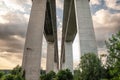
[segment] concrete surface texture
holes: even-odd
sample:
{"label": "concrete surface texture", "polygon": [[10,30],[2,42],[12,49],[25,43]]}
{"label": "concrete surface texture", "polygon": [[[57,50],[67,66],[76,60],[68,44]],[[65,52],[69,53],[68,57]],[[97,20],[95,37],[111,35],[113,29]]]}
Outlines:
{"label": "concrete surface texture", "polygon": [[96,53],[97,55],[97,48],[95,36],[93,25],[91,14],[89,5],[89,1],[87,0],[75,0],[76,15],[77,21],[76,20],[77,24],[77,28],[79,36],[80,45],[80,49],[81,55],[84,55],[86,53],[91,53],[89,52],[93,53]]}
{"label": "concrete surface texture", "polygon": [[[47,71],[50,71],[55,69],[51,66],[57,66],[56,71],[58,67],[59,62],[58,64],[59,58],[58,60],[58,55],[57,48],[58,50],[57,43],[57,35],[56,18],[56,4],[55,0],[33,0],[33,1],[30,17],[28,27],[26,38],[24,50],[23,60],[22,67],[25,72],[25,80],[39,80],[40,72],[41,59],[42,45],[43,35],[45,35],[46,40],[48,43],[48,51],[50,52],[46,53],[50,56],[47,61],[52,61],[48,63],[47,62],[47,66],[50,66],[48,67],[47,67]],[[53,43],[54,44],[49,44],[49,43]],[[51,59],[51,60],[49,59],[50,57]]]}
{"label": "concrete surface texture", "polygon": [[[69,62],[67,62],[67,58],[65,57],[68,55],[67,51],[71,49],[70,47],[65,49],[66,44],[65,46],[64,42],[65,43],[73,42],[75,38],[77,32],[79,35],[80,54],[81,56],[84,55],[86,53],[93,53],[97,54],[97,48],[95,36],[92,20],[89,4],[89,0],[64,0],[64,6],[63,19],[63,23],[62,38],[61,55],[60,69],[64,69],[66,67],[62,67],[66,64],[69,64]],[[69,56],[70,54],[71,56],[69,60],[72,62],[74,62],[70,60],[73,60],[71,53],[69,51]],[[69,65],[69,69],[71,67],[72,69],[73,65]],[[66,69],[68,67],[67,65]]]}

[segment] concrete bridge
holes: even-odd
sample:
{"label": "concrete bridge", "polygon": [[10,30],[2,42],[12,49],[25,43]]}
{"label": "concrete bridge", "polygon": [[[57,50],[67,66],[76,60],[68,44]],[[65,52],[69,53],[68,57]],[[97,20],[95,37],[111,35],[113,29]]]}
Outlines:
{"label": "concrete bridge", "polygon": [[93,27],[92,19],[89,5],[89,0],[64,0],[64,6],[63,17],[63,21],[62,38],[61,55],[60,63],[60,67],[61,69],[65,69],[67,68],[71,70],[72,72],[73,70],[73,54],[74,56],[72,49],[72,45],[75,38],[77,32],[78,32],[79,38],[80,51],[81,55],[85,54],[86,53],[96,53],[97,55],[97,47],[96,42],[95,35]]}
{"label": "concrete bridge", "polygon": [[42,49],[42,45],[43,35],[45,36],[47,43],[47,55],[46,72],[48,72],[52,70],[56,72],[60,69],[64,69],[68,68],[69,69],[73,72],[73,56],[72,45],[75,38],[77,32],[79,35],[79,42],[81,55],[82,55],[89,52],[97,53],[97,49],[95,37],[92,20],[89,5],[89,1],[87,0],[64,0],[64,5],[63,22],[62,35],[61,56],[59,60],[58,52],[58,48],[57,31],[56,11],[56,0],[33,0],[33,2],[30,16],[26,38],[24,50],[23,60],[22,67],[25,72],[25,79],[28,80],[39,80],[40,73],[41,57]]}

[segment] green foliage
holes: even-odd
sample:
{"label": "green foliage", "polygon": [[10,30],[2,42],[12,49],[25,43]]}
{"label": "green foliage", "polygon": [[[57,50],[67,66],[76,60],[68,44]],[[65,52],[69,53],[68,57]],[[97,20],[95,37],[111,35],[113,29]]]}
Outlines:
{"label": "green foliage", "polygon": [[60,70],[56,75],[56,73],[52,71],[46,74],[44,74],[40,76],[41,80],[73,80],[73,76],[69,69],[65,69],[67,70]]}
{"label": "green foliage", "polygon": [[5,73],[1,71],[0,74],[0,80],[4,75]]}
{"label": "green foliage", "polygon": [[[73,80],[73,76],[69,69],[65,69],[67,70],[60,70],[56,75],[56,73],[52,71],[48,72],[50,73],[44,74],[46,72],[42,72],[42,75],[40,76],[40,80]],[[0,78],[1,76],[0,80],[25,80],[22,75],[22,70],[20,66],[16,66],[14,69],[7,74],[0,72]]]}
{"label": "green foliage", "polygon": [[4,75],[1,80],[14,80],[14,75],[8,74],[6,75]]}
{"label": "green foliage", "polygon": [[21,74],[22,68],[18,65],[14,68],[13,69],[10,73],[13,75],[16,75]]}
{"label": "green foliage", "polygon": [[74,73],[74,80],[80,80],[80,70],[75,70]]}
{"label": "green foliage", "polygon": [[7,74],[3,76],[0,80],[25,80],[19,75],[17,75]]}
{"label": "green foliage", "polygon": [[120,32],[117,33],[111,36],[113,37],[109,38],[108,42],[107,40],[106,43],[107,50],[109,54],[107,60],[107,66],[112,67],[117,66],[119,64],[120,66]]}
{"label": "green foliage", "polygon": [[16,74],[18,75],[14,75],[14,80],[26,80],[20,75],[22,74]]}
{"label": "green foliage", "polygon": [[[20,66],[16,66],[14,69],[7,74],[4,74],[2,75],[0,80],[24,80],[22,76],[22,70]],[[0,74],[1,74],[1,73],[0,72]]]}
{"label": "green foliage", "polygon": [[101,78],[101,69],[102,71],[101,66],[101,62],[97,56],[93,53],[86,53],[88,54],[83,54],[85,55],[81,57],[81,61],[79,66],[80,74],[80,80],[100,80]]}
{"label": "green foliage", "polygon": [[107,57],[107,67],[106,65],[108,72],[109,77],[110,75],[109,79],[112,80],[120,80],[120,32],[117,33],[113,35],[112,35],[111,39],[110,37],[108,41],[106,41],[106,45],[108,53],[109,53]]}
{"label": "green foliage", "polygon": [[51,71],[46,75],[47,80],[53,80],[51,79],[55,78],[56,74],[55,72]]}
{"label": "green foliage", "polygon": [[53,80],[55,78],[56,74],[55,72],[51,71],[49,73],[45,74],[43,74],[40,76],[41,80]]}
{"label": "green foliage", "polygon": [[58,80],[73,80],[73,76],[69,69],[65,69],[67,70],[60,70],[57,75],[56,78]]}
{"label": "green foliage", "polygon": [[41,75],[46,73],[46,71],[42,69],[41,68],[40,73]]}
{"label": "green foliage", "polygon": [[46,74],[42,74],[40,77],[41,80],[46,80]]}

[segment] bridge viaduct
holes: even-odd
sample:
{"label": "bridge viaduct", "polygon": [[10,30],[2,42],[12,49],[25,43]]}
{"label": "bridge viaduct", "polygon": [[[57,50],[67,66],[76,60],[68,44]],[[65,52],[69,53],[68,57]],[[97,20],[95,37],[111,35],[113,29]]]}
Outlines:
{"label": "bridge viaduct", "polygon": [[73,73],[73,56],[72,45],[75,38],[77,32],[79,35],[80,51],[81,55],[91,52],[93,53],[97,53],[97,48],[96,44],[95,35],[93,27],[92,19],[89,4],[89,0],[64,0],[63,20],[62,32],[61,55],[59,60],[58,49],[57,28],[56,11],[56,0],[33,0],[30,17],[28,25],[24,50],[23,58],[22,67],[25,73],[25,80],[39,80],[40,72],[41,59],[42,49],[43,35],[44,35],[47,42],[47,55],[46,72],[48,72],[52,70],[56,72],[60,69],[70,69]]}

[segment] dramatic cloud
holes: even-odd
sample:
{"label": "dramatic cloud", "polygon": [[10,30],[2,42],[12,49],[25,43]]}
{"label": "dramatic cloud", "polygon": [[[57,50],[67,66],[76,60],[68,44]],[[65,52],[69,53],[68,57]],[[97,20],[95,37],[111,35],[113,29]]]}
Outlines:
{"label": "dramatic cloud", "polygon": [[[6,52],[0,52],[0,69],[12,69],[12,68],[17,66],[15,65],[21,65],[22,63],[22,54],[20,53],[13,53],[15,54]],[[41,61],[42,61],[41,68],[45,70],[46,66],[46,58],[42,58]]]}
{"label": "dramatic cloud", "polygon": [[[9,69],[14,67],[18,64],[21,64],[22,58],[23,49],[25,38],[25,34],[27,29],[27,25],[29,17],[30,7],[31,7],[30,4],[31,4],[29,0],[11,0],[13,1],[7,0],[1,0],[0,3],[0,45],[1,43],[0,48],[0,69],[4,69],[8,68]],[[27,11],[29,12],[25,12],[25,10]],[[27,5],[28,5],[30,6],[27,7]],[[25,9],[28,8],[27,10]],[[26,8],[25,6],[26,5]]]}
{"label": "dramatic cloud", "polygon": [[2,0],[1,3],[5,5],[9,10],[14,11],[18,11],[25,12],[25,6],[23,5],[31,4],[31,0]]}
{"label": "dramatic cloud", "polygon": [[119,10],[120,10],[120,0],[105,0],[106,4],[107,7],[112,9]]}
{"label": "dramatic cloud", "polygon": [[15,51],[21,52],[23,48],[25,34],[27,29],[27,24],[28,20],[25,15],[26,14],[21,14],[17,13],[19,14],[15,13],[17,14],[10,12],[8,13],[7,13],[4,15],[0,15],[0,19],[1,17],[9,22],[5,23],[0,23],[0,43],[4,42],[5,44],[0,46],[0,49],[5,49],[6,51],[17,52]]}
{"label": "dramatic cloud", "polygon": [[59,8],[63,10],[63,0],[56,0],[57,8]]}
{"label": "dramatic cloud", "polygon": [[22,61],[22,59],[21,61],[22,55],[19,53],[13,53],[15,54],[11,53],[5,52],[0,52],[0,69],[11,69],[17,65],[19,64],[20,65]]}
{"label": "dramatic cloud", "polygon": [[110,34],[116,33],[119,29],[120,31],[120,23],[119,25],[120,21],[120,13],[111,14],[113,13],[111,13],[107,10],[102,9],[98,11],[94,14],[96,15],[93,15],[93,21],[95,29],[97,41],[98,41],[98,46],[100,47],[104,46],[104,41],[110,37],[112,35]]}

